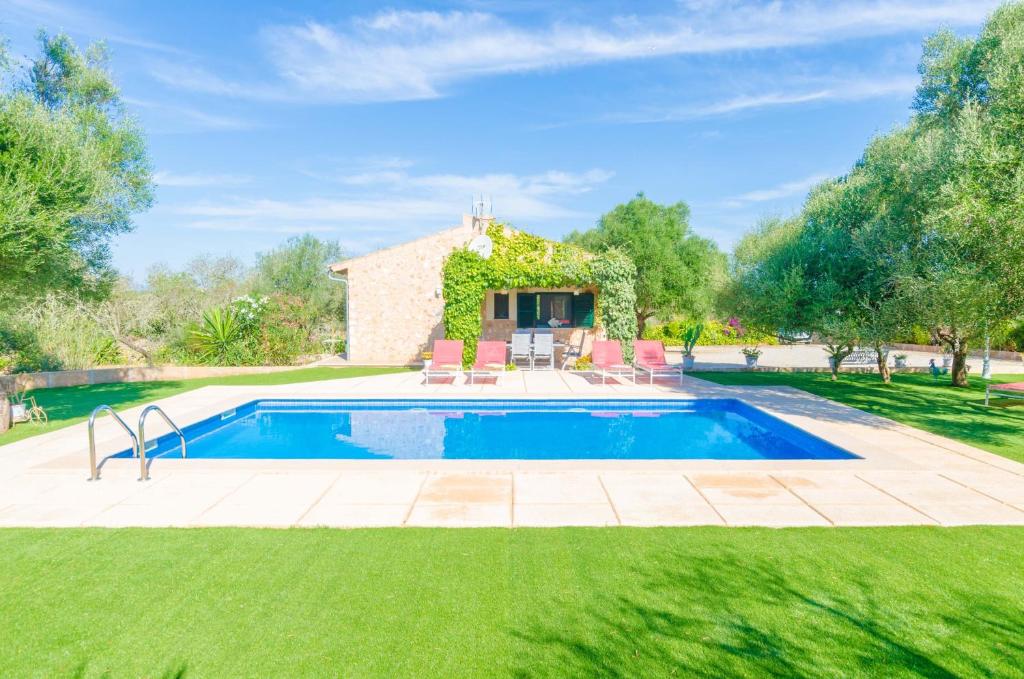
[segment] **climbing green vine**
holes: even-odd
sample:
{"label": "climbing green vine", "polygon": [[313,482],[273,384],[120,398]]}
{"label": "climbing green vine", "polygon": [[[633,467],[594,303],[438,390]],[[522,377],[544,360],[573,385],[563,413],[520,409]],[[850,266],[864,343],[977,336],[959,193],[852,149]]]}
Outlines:
{"label": "climbing green vine", "polygon": [[631,341],[636,337],[637,327],[634,311],[636,270],[630,259],[619,251],[611,250],[595,255],[573,245],[555,242],[522,232],[508,231],[500,224],[493,224],[486,230],[493,243],[492,255],[486,260],[465,247],[456,250],[447,258],[443,269],[444,325],[447,338],[464,340],[464,361],[468,364],[475,360],[477,342],[482,332],[482,309],[487,291],[523,288],[595,287],[599,290],[595,322],[603,328],[608,338],[621,340],[625,352],[631,352]]}

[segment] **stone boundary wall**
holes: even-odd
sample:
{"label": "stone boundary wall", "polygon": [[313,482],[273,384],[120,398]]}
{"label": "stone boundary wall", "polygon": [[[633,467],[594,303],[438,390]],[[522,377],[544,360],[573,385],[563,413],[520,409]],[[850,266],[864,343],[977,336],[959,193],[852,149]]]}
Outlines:
{"label": "stone boundary wall", "polygon": [[137,382],[192,379],[238,375],[265,374],[300,369],[305,366],[240,366],[236,367],[176,366],[158,366],[154,367],[134,366],[117,367],[80,370],[28,373],[0,376],[0,386],[9,391],[24,389],[38,389],[124,382]]}
{"label": "stone boundary wall", "polygon": [[[890,350],[916,351],[941,354],[943,350],[941,346],[933,345],[924,345],[895,343],[890,345]],[[990,350],[990,357],[994,359],[1014,361],[1024,361],[1024,354],[1012,351]],[[981,350],[972,350],[967,353],[973,357],[983,357],[985,351]]]}

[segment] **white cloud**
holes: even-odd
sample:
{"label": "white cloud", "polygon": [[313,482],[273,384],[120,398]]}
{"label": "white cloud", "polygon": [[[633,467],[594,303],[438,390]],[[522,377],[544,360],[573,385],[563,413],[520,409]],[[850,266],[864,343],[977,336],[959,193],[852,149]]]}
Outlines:
{"label": "white cloud", "polygon": [[148,40],[132,34],[123,27],[116,23],[78,7],[73,7],[55,0],[3,0],[3,21],[36,29],[42,26],[55,26],[65,30],[83,33],[94,39],[101,39],[109,43],[114,43],[146,50],[178,55],[184,55],[185,51],[177,47],[154,41]]}
{"label": "white cloud", "polygon": [[[229,231],[257,231],[287,233],[311,231],[336,233],[350,246],[358,250],[390,243],[457,223],[461,214],[468,212],[473,194],[485,194],[493,197],[495,212],[504,220],[512,222],[589,218],[568,205],[572,197],[592,190],[612,177],[612,173],[597,168],[579,173],[552,170],[532,175],[497,173],[477,175],[440,174],[415,174],[402,169],[376,175],[371,172],[318,176],[322,180],[342,189],[340,195],[293,200],[235,197],[196,202],[172,208],[172,213],[193,219],[186,226],[197,229]],[[345,193],[345,187],[358,187],[356,193]]]}
{"label": "white cloud", "polygon": [[771,187],[750,191],[730,198],[723,202],[723,206],[732,208],[741,207],[748,204],[766,202],[803,195],[816,185],[836,175],[827,173],[818,173],[798,180],[782,183]]}
{"label": "white cloud", "polygon": [[636,124],[672,122],[719,116],[750,110],[787,106],[823,101],[859,101],[889,96],[906,96],[914,93],[919,79],[910,77],[882,78],[859,76],[855,79],[839,79],[825,86],[796,88],[786,91],[776,91],[734,97],[711,103],[665,108],[648,108],[633,112],[608,114],[599,120],[603,122],[628,123]]}
{"label": "white cloud", "polygon": [[189,188],[238,186],[250,183],[252,178],[244,175],[228,174],[186,173],[177,173],[166,171],[159,171],[153,174],[154,181],[157,185],[169,187],[185,187]]}
{"label": "white cloud", "polygon": [[157,125],[149,131],[164,132],[193,131],[238,131],[256,129],[260,124],[250,120],[229,115],[216,114],[189,107],[128,97],[124,97],[124,102],[130,106],[153,111],[158,120]]}
{"label": "white cloud", "polygon": [[605,62],[691,54],[704,54],[821,44],[851,38],[890,34],[946,24],[963,25],[978,23],[998,4],[997,0],[851,0],[840,3],[823,0],[734,2],[692,2],[679,5],[674,13],[655,16],[612,17],[605,25],[580,25],[558,22],[540,26],[515,25],[495,14],[480,12],[387,11],[335,25],[313,21],[302,24],[270,26],[261,35],[278,79],[249,85],[221,78],[201,68],[164,65],[155,68],[155,77],[184,88],[221,95],[262,99],[276,98],[339,101],[390,101],[441,97],[452,84],[488,75],[559,68]]}
{"label": "white cloud", "polygon": [[189,229],[224,232],[259,233],[291,234],[293,235],[309,233],[331,233],[336,230],[329,226],[310,224],[286,224],[270,225],[257,220],[198,220],[186,223],[184,227]]}

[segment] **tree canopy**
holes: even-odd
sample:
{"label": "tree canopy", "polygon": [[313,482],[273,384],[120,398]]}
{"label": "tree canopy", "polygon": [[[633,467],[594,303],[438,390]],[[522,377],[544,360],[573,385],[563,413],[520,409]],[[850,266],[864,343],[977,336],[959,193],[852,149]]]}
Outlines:
{"label": "tree canopy", "polygon": [[912,323],[929,327],[954,355],[952,383],[966,385],[966,353],[995,323],[1024,313],[1024,131],[1024,4],[1013,4],[995,11],[976,40],[941,32],[926,41],[919,69],[922,79],[914,104],[915,115],[907,125],[874,139],[849,174],[812,189],[801,213],[789,222],[773,222],[749,234],[737,248],[733,263],[735,304],[747,314],[764,323],[806,329],[850,346],[856,341],[876,347],[882,369],[884,346]]}
{"label": "tree canopy", "polygon": [[102,44],[94,44],[82,53],[64,33],[55,36],[39,33],[40,54],[25,69],[18,69],[8,60],[0,60],[4,79],[0,95],[0,244],[0,297],[37,296],[53,290],[70,290],[78,294],[100,293],[117,279],[110,266],[109,242],[113,236],[132,229],[132,215],[149,207],[152,201],[150,168],[143,136],[134,121],[126,113],[107,67],[107,52]]}
{"label": "tree canopy", "polygon": [[665,317],[679,313],[701,317],[710,311],[718,272],[723,268],[724,258],[712,241],[695,235],[689,228],[689,208],[683,201],[670,205],[659,205],[641,194],[601,217],[596,227],[587,231],[570,233],[565,240],[594,252],[602,252],[613,248],[622,251],[632,260],[637,269],[635,314],[639,333],[650,318],[659,315]]}

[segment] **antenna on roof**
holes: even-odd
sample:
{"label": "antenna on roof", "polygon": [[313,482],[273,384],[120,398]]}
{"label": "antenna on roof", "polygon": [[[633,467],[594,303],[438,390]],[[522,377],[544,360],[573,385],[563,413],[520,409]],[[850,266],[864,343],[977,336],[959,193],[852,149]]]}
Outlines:
{"label": "antenna on roof", "polygon": [[474,195],[472,205],[472,216],[474,226],[482,232],[488,223],[493,219],[491,210],[493,204],[488,196],[487,200],[481,193],[478,197]]}
{"label": "antenna on roof", "polygon": [[485,218],[493,216],[493,201],[491,195],[485,196],[481,194],[478,196],[474,196],[472,203],[472,216],[478,218]]}

